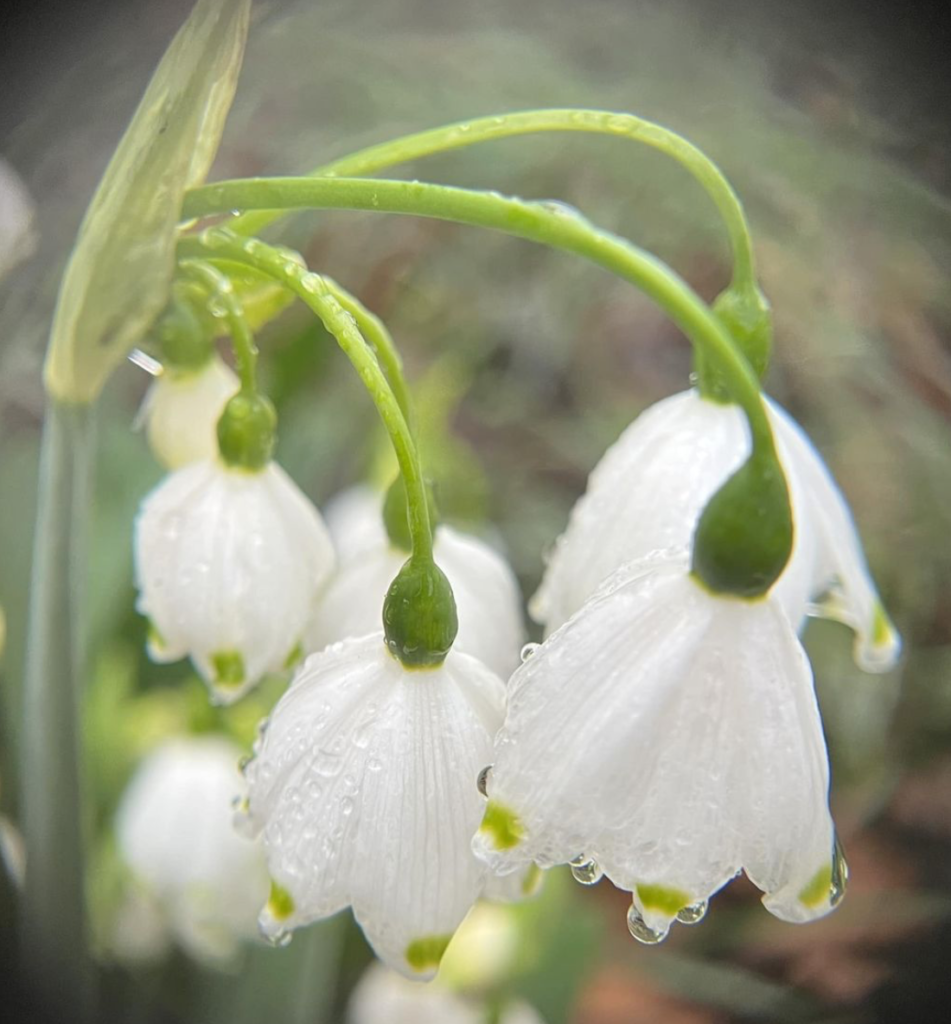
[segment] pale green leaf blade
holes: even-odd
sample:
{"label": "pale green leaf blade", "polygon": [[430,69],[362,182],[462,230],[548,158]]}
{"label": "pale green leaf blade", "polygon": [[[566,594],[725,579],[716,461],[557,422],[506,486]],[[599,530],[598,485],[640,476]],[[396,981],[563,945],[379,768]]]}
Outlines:
{"label": "pale green leaf blade", "polygon": [[247,34],[250,0],[200,0],[166,51],[104,175],[84,219],[64,277],[55,314],[45,372],[46,389],[62,402],[83,403],[94,399],[112,370],[144,333],[165,304],[174,268],[177,227],[184,192],[204,179],[214,157],[235,89]]}

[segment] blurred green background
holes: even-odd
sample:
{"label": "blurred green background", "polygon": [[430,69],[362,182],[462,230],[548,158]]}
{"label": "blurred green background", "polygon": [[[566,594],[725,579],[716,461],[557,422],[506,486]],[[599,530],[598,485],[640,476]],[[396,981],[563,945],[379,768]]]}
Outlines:
{"label": "blurred green background", "polygon": [[[213,177],[300,172],[359,146],[456,119],[537,106],[591,106],[636,112],[682,132],[719,162],[745,203],[777,328],[769,390],[808,430],[851,502],[874,574],[907,644],[901,668],[886,677],[865,677],[852,666],[847,632],[815,623],[807,631],[833,764],[832,806],[853,874],[848,899],[832,917],[804,928],[780,924],[761,908],[752,885],[738,880],[716,898],[702,927],[675,930],[661,949],[641,949],[625,933],[626,898],[605,882],[588,892],[555,872],[537,900],[503,914],[517,942],[511,959],[484,977],[457,979],[473,999],[525,998],[548,1023],[943,1020],[951,923],[951,543],[951,206],[947,114],[925,51],[903,37],[901,20],[868,22],[850,5],[657,2],[435,3],[413,0],[309,3],[256,3],[244,69]],[[629,286],[580,261],[507,238],[449,225],[355,213],[298,216],[269,231],[346,286],[390,325],[430,426],[429,449],[449,519],[499,531],[527,597],[540,579],[542,559],[602,451],[645,405],[686,386],[691,363],[686,340]],[[344,1021],[349,993],[370,956],[359,933],[345,917],[300,933],[287,951],[248,946],[224,969],[199,965],[176,949],[154,963],[128,964],[112,946],[109,925],[127,883],[110,838],[114,806],[138,759],[165,736],[188,730],[224,730],[245,746],[282,686],[275,679],[230,711],[212,709],[187,665],[153,666],[144,656],[145,625],[133,610],[130,528],[139,500],[162,477],[134,423],[146,376],[130,364],[115,374],[102,401],[88,608],[91,628],[84,728],[91,899],[105,1021]],[[23,87],[5,99],[0,148],[36,201],[36,251],[0,281],[0,598],[8,634],[1,661],[0,813],[16,823],[17,740],[42,397],[39,372],[59,277],[87,201],[155,63],[191,4],[91,5],[85,17],[30,32],[14,68]],[[554,137],[497,142],[405,169],[406,176],[567,202],[667,259],[708,299],[728,280],[726,238],[704,193],[662,155],[611,139]],[[344,359],[302,308],[294,305],[261,336],[263,382],[282,416],[278,459],[317,503],[379,470],[382,441],[373,409]],[[5,874],[0,886],[4,962],[13,950],[14,888]]]}

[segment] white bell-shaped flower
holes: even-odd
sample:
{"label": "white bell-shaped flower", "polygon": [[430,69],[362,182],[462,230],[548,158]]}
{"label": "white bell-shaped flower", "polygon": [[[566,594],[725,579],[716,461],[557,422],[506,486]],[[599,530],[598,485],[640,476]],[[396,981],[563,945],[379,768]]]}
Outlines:
{"label": "white bell-shaped flower", "polygon": [[189,655],[217,701],[227,704],[241,696],[265,673],[287,669],[300,655],[305,627],[311,620],[322,588],[334,568],[333,546],[317,510],[281,468],[272,462],[259,472],[229,467],[217,458],[191,464],[170,475],[144,500],[135,525],[135,560],[139,611],[150,619],[149,653],[156,661],[172,661]]}
{"label": "white bell-shaped flower", "polygon": [[[529,605],[531,615],[551,632],[569,619],[608,576],[621,565],[666,548],[688,549],[700,514],[711,497],[750,454],[749,432],[740,407],[706,400],[693,390],[664,399],[640,415],[608,450],[590,476],[586,493],[573,508],[567,529],[553,548],[541,586]],[[851,514],[823,461],[799,426],[776,403],[766,400],[778,451],[789,485],[794,521],[794,547],[790,562],[773,591],[797,628],[808,614],[820,614],[842,620],[856,632],[855,658],[866,671],[886,671],[896,662],[901,643],[882,606],[867,567]]]}
{"label": "white bell-shaped flower", "polygon": [[837,853],[828,804],[828,758],[808,660],[780,603],[773,595],[754,601],[714,595],[689,574],[685,557],[665,552],[620,568],[568,623],[551,635],[512,677],[505,725],[497,737],[493,767],[487,776],[488,807],[473,847],[497,873],[515,870],[534,860],[544,866],[571,862],[579,880],[590,883],[603,871],[617,886],[632,892],[631,932],[642,941],[659,941],[675,917],[690,924],[702,917],[707,899],[742,869],[763,892],[766,908],[785,921],[805,921],[827,913],[843,893],[845,867]]}
{"label": "white bell-shaped flower", "polygon": [[159,462],[168,469],[174,470],[190,463],[215,457],[218,451],[216,425],[226,403],[239,389],[239,379],[219,356],[215,355],[198,368],[166,368],[151,384],[143,405],[148,440],[153,453]]}
{"label": "white bell-shaped flower", "polygon": [[139,891],[131,894],[133,908],[137,899],[142,905],[133,916],[125,906],[121,922],[123,946],[159,948],[151,908],[156,908],[165,931],[191,954],[201,958],[222,958],[234,952],[239,941],[256,935],[256,913],[269,888],[261,843],[251,843],[236,834],[232,826],[233,802],[246,787],[238,769],[239,750],[221,737],[197,736],[168,740],[142,760],[120,801],[115,821],[115,832],[120,855],[131,871]]}
{"label": "white bell-shaped flower", "polygon": [[[383,601],[388,588],[409,555],[390,543],[382,519],[382,496],[363,488],[350,499],[338,500],[333,519],[328,518],[339,559],[337,572],[325,592],[307,636],[307,650],[317,650],[345,637],[362,636],[380,629]],[[435,529],[434,558],[451,583],[457,606],[459,628],[454,645],[456,650],[476,657],[505,680],[519,664],[519,654],[525,638],[519,586],[507,562],[485,542],[442,524]]]}
{"label": "white bell-shaped flower", "polygon": [[469,842],[486,804],[475,784],[504,713],[504,684],[475,658],[452,650],[438,668],[408,670],[390,655],[381,633],[341,641],[308,658],[271,714],[246,771],[250,801],[238,826],[263,836],[271,877],[279,888],[261,915],[261,929],[278,941],[291,930],[349,907],[380,959],[401,973],[421,981],[433,976],[451,936],[482,891],[487,869],[473,856]]}

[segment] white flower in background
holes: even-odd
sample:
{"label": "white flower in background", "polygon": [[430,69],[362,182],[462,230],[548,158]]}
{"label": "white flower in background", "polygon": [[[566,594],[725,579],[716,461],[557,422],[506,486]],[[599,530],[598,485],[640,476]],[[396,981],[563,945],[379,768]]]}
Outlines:
{"label": "white flower in background", "polygon": [[[383,601],[388,588],[409,555],[390,543],[382,520],[382,497],[368,488],[354,489],[336,500],[333,517],[327,518],[339,557],[338,570],[324,594],[307,636],[307,649],[316,651],[335,641],[376,631],[381,627]],[[519,664],[519,653],[525,640],[519,586],[507,562],[485,542],[441,524],[435,532],[433,556],[451,583],[457,606],[459,629],[453,649],[476,657],[505,680]]]}
{"label": "white flower in background", "polygon": [[261,929],[278,941],[292,929],[333,914],[350,905],[370,944],[383,961],[406,976],[422,980],[434,976],[447,943],[483,889],[487,869],[472,854],[470,841],[486,804],[475,783],[480,769],[491,759],[492,739],[504,716],[505,685],[476,659],[452,649],[440,667],[408,671],[389,652],[380,633],[339,642],[308,659],[274,709],[245,774],[249,787],[249,804],[239,826],[253,834],[262,832],[271,876],[281,891],[261,914]]}
{"label": "white flower in background", "polygon": [[35,214],[35,204],[26,186],[16,171],[7,161],[0,158],[0,278],[20,262],[32,255],[36,247],[37,236],[34,228]]}
{"label": "white flower in background", "polygon": [[313,615],[321,590],[333,570],[333,546],[317,510],[281,468],[272,462],[259,472],[229,467],[217,459],[193,463],[171,474],[145,499],[136,521],[135,556],[139,611],[150,619],[149,653],[156,661],[172,661],[189,655],[218,701],[228,703],[243,695],[264,673],[286,669],[299,657],[305,628]]}
{"label": "white flower in background", "polygon": [[[694,390],[666,398],[640,415],[606,453],[589,478],[586,494],[574,506],[567,529],[553,549],[541,587],[529,604],[531,615],[551,632],[570,618],[610,574],[621,565],[666,548],[688,549],[701,512],[714,493],[750,454],[748,427],[739,407],[706,400]],[[867,671],[883,671],[895,665],[901,643],[882,606],[870,576],[849,509],[822,460],[799,426],[776,404],[766,400],[778,451],[789,485],[795,532],[793,552],[788,566],[772,591],[797,628],[809,612],[842,620],[856,632],[855,661]]]}
{"label": "white flower in background", "polygon": [[198,958],[220,959],[232,954],[241,940],[255,936],[257,912],[269,889],[262,847],[237,835],[232,827],[233,801],[246,787],[238,769],[239,750],[221,737],[199,736],[169,740],[150,753],[140,764],[121,798],[114,823],[119,855],[132,872],[137,887],[117,921],[119,954],[128,949],[158,949],[156,910],[162,927],[191,954]]}
{"label": "white flower in background", "polygon": [[185,369],[167,368],[152,382],[143,404],[143,413],[146,418],[148,440],[153,453],[162,466],[174,470],[193,462],[214,458],[218,451],[216,429],[218,420],[228,399],[239,390],[239,381],[236,374],[215,354],[202,367]]}
{"label": "white flower in background", "polygon": [[702,917],[706,900],[742,869],[765,894],[763,903],[777,917],[798,923],[826,914],[844,889],[844,861],[834,853],[834,831],[829,812],[827,753],[808,660],[779,601],[772,595],[754,602],[711,594],[688,573],[686,556],[662,553],[619,569],[573,619],[550,636],[512,677],[506,723],[496,739],[494,763],[487,780],[489,803],[473,847],[498,873],[518,869],[535,859],[542,865],[573,862],[586,881],[595,881],[600,867],[617,886],[632,892],[631,932],[642,941],[659,941],[675,917],[690,924]]}
{"label": "white flower in background", "polygon": [[[371,964],[361,977],[350,998],[347,1014],[347,1024],[484,1024],[488,1017],[488,1009],[483,1003],[462,996],[437,984],[422,986],[413,983],[379,964]],[[543,1020],[533,1008],[525,1002],[509,1002],[495,1020],[500,1024],[544,1024]]]}

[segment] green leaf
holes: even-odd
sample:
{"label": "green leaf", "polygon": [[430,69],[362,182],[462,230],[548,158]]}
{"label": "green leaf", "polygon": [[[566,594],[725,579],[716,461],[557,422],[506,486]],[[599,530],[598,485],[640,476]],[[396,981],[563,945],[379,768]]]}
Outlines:
{"label": "green leaf", "polygon": [[175,37],[157,69],[105,173],[83,221],[60,289],[45,370],[46,389],[61,402],[84,403],[94,400],[108,376],[148,328],[166,303],[175,263],[175,248],[182,198],[186,190],[204,180],[215,154],[236,86],[247,33],[250,0],[199,0],[188,20]]}

